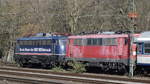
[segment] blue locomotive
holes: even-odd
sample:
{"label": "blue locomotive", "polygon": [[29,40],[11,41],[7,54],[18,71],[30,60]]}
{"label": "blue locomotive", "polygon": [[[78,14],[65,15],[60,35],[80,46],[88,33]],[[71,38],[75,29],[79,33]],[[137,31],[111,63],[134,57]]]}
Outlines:
{"label": "blue locomotive", "polygon": [[17,39],[17,41],[15,49],[15,53],[14,58],[16,62],[17,63],[21,66],[24,66],[32,64],[39,64],[45,67],[56,65],[56,64],[61,63],[61,62],[64,58],[66,54],[65,55],[66,51],[66,49],[65,45],[66,47],[67,36],[63,35],[56,35],[45,33],[39,33],[35,35],[34,36],[24,37]]}

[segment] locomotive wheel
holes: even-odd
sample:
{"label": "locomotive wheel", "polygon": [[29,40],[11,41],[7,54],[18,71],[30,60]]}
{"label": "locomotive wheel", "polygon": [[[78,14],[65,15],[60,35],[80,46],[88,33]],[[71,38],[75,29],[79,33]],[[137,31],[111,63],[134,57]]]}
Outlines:
{"label": "locomotive wheel", "polygon": [[24,67],[24,65],[21,61],[20,64],[19,62],[17,66],[20,67]]}
{"label": "locomotive wheel", "polygon": [[57,67],[57,63],[55,62],[51,62],[48,64],[42,64],[43,68],[51,69],[55,67],[56,65]]}

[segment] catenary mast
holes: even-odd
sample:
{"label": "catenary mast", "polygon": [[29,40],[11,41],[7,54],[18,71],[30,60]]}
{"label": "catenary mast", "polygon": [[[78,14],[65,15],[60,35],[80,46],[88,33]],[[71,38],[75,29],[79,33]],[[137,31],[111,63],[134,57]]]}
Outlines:
{"label": "catenary mast", "polygon": [[131,32],[130,36],[129,34],[130,40],[130,53],[129,66],[129,76],[132,77],[133,77],[134,73],[135,61],[135,59],[131,56],[133,56],[132,49],[133,42],[134,38],[133,40],[133,35],[135,31],[135,20],[137,17],[136,9],[135,0],[128,0],[128,14],[129,24],[129,28]]}

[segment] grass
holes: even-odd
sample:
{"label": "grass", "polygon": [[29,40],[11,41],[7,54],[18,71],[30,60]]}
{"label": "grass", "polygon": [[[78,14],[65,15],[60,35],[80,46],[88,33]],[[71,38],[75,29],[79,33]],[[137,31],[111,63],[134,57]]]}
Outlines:
{"label": "grass", "polygon": [[55,66],[53,69],[52,67],[52,71],[57,72],[66,72],[77,73],[81,73],[86,72],[86,68],[85,70],[86,65],[80,62],[75,61],[77,60],[73,60],[69,62],[68,62],[66,66],[65,67],[67,66],[68,67],[64,69],[63,67],[65,66]]}

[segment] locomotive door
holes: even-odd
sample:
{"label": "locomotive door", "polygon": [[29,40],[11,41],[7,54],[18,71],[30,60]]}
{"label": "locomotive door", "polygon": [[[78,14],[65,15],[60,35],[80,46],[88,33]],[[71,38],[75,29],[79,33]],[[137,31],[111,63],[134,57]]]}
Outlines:
{"label": "locomotive door", "polygon": [[84,47],[86,44],[86,39],[79,39],[80,41],[80,46],[79,44],[78,48],[79,46],[78,57],[81,58],[84,56],[84,48],[86,47]]}
{"label": "locomotive door", "polygon": [[82,52],[84,47],[83,44],[83,39],[77,38],[78,39],[73,39],[69,40],[69,47],[68,45],[69,49],[70,52],[68,52],[70,57],[78,58],[82,57],[83,53],[84,52]]}
{"label": "locomotive door", "polygon": [[68,42],[67,46],[68,44],[68,49],[66,49],[70,52],[66,52],[69,54],[68,57],[72,57],[73,53],[73,49],[74,41],[73,43],[74,40],[73,39],[69,39]]}
{"label": "locomotive door", "polygon": [[56,54],[57,56],[58,50],[57,51],[58,47],[59,44],[57,39],[51,39],[52,43],[51,41],[51,48],[52,52],[51,50],[53,56],[56,56],[57,58]]}
{"label": "locomotive door", "polygon": [[121,59],[123,55],[123,52],[125,52],[124,48],[125,40],[124,38],[119,38],[117,39],[118,43],[118,50],[117,48],[118,52],[118,58]]}
{"label": "locomotive door", "polygon": [[87,43],[85,42],[86,40],[82,38],[78,38],[80,39],[77,39],[77,44],[74,55],[75,55],[76,58],[82,58],[84,55],[84,45]]}

